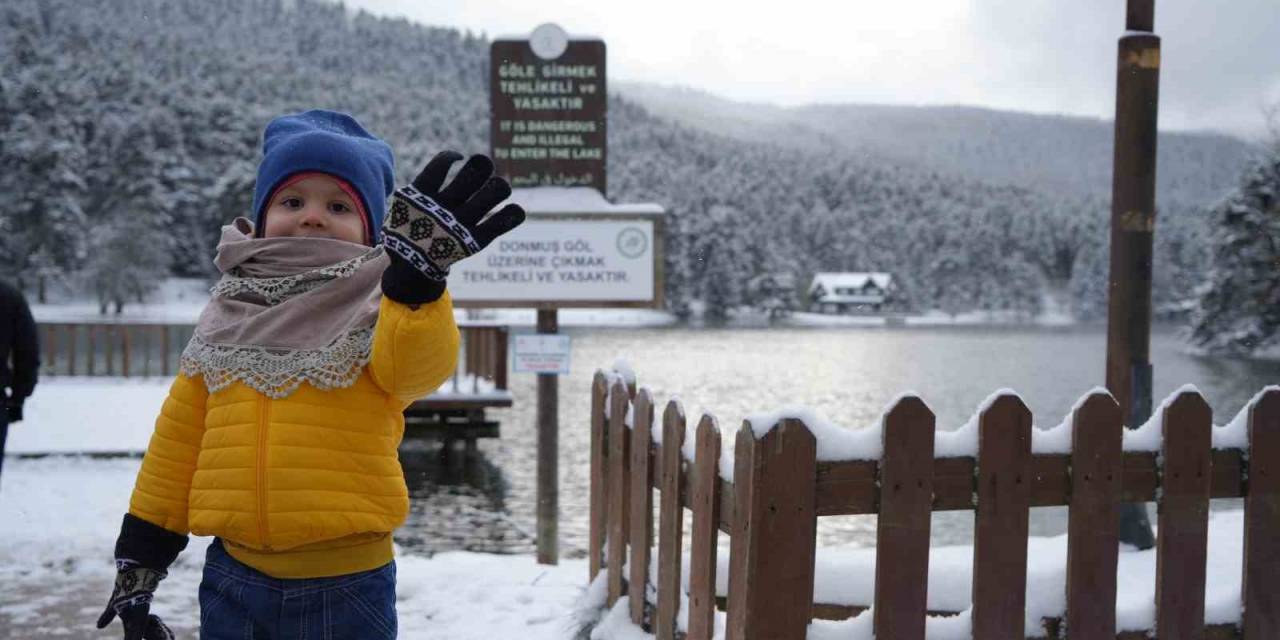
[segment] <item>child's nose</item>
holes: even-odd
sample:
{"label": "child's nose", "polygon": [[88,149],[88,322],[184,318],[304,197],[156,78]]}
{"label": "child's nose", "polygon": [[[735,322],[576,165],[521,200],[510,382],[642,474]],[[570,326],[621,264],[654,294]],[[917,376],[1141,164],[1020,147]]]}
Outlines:
{"label": "child's nose", "polygon": [[304,210],[300,220],[301,225],[306,228],[325,228],[327,225],[326,213],[323,206],[312,206],[308,205]]}

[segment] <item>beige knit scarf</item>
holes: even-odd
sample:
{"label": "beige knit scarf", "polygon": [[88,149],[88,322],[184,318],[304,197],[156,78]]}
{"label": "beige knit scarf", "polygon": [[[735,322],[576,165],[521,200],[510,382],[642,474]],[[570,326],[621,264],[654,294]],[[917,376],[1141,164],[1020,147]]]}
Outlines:
{"label": "beige knit scarf", "polygon": [[211,394],[238,381],[270,397],[286,398],[304,382],[323,390],[353,386],[369,360],[373,332],[381,296],[380,277],[389,260],[382,249],[326,238],[253,238],[253,224],[243,217],[224,227],[214,262],[223,275],[212,289],[212,299],[202,312],[193,335],[180,359],[181,373],[193,377],[201,374]]}

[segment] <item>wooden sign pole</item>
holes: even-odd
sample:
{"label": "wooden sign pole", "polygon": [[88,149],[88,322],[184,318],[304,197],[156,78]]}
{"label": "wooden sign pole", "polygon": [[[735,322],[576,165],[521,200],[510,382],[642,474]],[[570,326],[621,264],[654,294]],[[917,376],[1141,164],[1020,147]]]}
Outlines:
{"label": "wooden sign pole", "polygon": [[[1150,353],[1153,236],[1156,220],[1155,196],[1160,38],[1153,33],[1154,0],[1127,0],[1126,33],[1119,42],[1114,145],[1107,350],[1107,387],[1119,404],[1130,429],[1143,425],[1151,414],[1153,374]],[[1156,545],[1144,505],[1125,503],[1121,512],[1120,541],[1145,550]]]}
{"label": "wooden sign pole", "polygon": [[[537,558],[538,564],[558,564],[558,373],[542,373],[537,375]],[[537,311],[537,334],[558,334],[558,311],[554,308],[546,309],[540,307]]]}

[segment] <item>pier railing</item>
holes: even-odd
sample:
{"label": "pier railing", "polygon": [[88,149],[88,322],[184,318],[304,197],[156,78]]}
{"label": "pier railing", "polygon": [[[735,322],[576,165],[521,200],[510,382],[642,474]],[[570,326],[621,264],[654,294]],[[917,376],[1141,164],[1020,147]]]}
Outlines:
{"label": "pier railing", "polygon": [[[931,515],[934,511],[971,510],[975,519],[970,617],[973,638],[1025,638],[1029,509],[1060,505],[1069,508],[1064,616],[1042,620],[1042,638],[1130,638],[1280,638],[1280,386],[1263,390],[1228,428],[1213,428],[1211,410],[1200,393],[1186,388],[1168,400],[1145,430],[1125,435],[1117,402],[1103,390],[1082,397],[1069,419],[1069,439],[1033,448],[1033,439],[1048,443],[1046,434],[1033,435],[1031,412],[1013,393],[993,395],[965,434],[936,434],[934,416],[921,399],[904,395],[883,415],[877,442],[837,443],[843,436],[790,417],[739,428],[731,451],[723,451],[717,419],[705,414],[691,431],[680,403],[667,402],[657,423],[653,395],[613,373],[598,372],[592,386],[589,564],[592,581],[605,572],[608,607],[627,595],[631,620],[650,629],[659,640],[677,637],[677,614],[685,603],[688,640],[710,640],[715,630],[718,533],[730,536],[725,630],[727,639],[802,638],[813,618],[843,619],[870,608],[875,638],[924,639],[927,616],[958,613],[926,610]],[[874,599],[859,604],[814,602],[817,518],[850,514],[878,514]],[[1121,502],[1155,502],[1159,513],[1154,630],[1117,633],[1116,610],[1119,510]],[[1244,498],[1241,624],[1204,624],[1209,503],[1219,498]],[[691,511],[691,532],[683,532],[684,510]],[[653,490],[658,489],[658,520],[655,534]],[[687,581],[681,576],[684,553],[689,556]],[[972,450],[953,444],[972,436]],[[935,442],[948,442],[947,451],[935,451]]]}
{"label": "pier railing", "polygon": [[[41,352],[41,375],[145,377],[176,375],[181,351],[191,337],[195,326],[182,324],[64,323],[40,323],[38,327]],[[459,361],[459,370],[449,389],[454,393],[466,393],[468,389],[458,387],[458,380],[469,377],[473,384],[480,379],[488,380],[497,390],[507,390],[508,328],[504,325],[460,323],[462,344]]]}

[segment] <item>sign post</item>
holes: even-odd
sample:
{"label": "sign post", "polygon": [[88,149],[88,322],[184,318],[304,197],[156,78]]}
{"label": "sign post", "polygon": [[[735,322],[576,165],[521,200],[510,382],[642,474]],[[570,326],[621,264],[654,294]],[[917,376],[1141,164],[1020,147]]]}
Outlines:
{"label": "sign post", "polygon": [[[537,518],[537,559],[540,564],[558,564],[558,373],[538,373],[537,378]],[[537,309],[537,331],[539,335],[552,335],[558,332],[557,310],[551,309]]]}
{"label": "sign post", "polygon": [[522,204],[528,215],[525,223],[487,248],[482,259],[456,265],[450,288],[457,307],[532,307],[537,309],[537,335],[515,337],[515,371],[537,374],[537,560],[544,565],[558,563],[558,375],[568,371],[568,339],[557,340],[559,307],[662,307],[663,208],[655,205],[619,205],[606,201],[607,95],[604,42],[597,38],[571,37],[555,24],[543,24],[527,38],[497,38],[490,49],[491,150],[498,174],[506,177],[513,187],[512,201]]}
{"label": "sign post", "polygon": [[[1150,417],[1152,405],[1152,366],[1150,360],[1151,302],[1153,235],[1156,218],[1155,195],[1160,39],[1153,32],[1154,0],[1127,0],[1126,33],[1119,41],[1112,194],[1106,386],[1117,400],[1130,428],[1137,428]],[[1120,540],[1144,550],[1152,547],[1155,543],[1144,505],[1124,503],[1121,511]]]}

